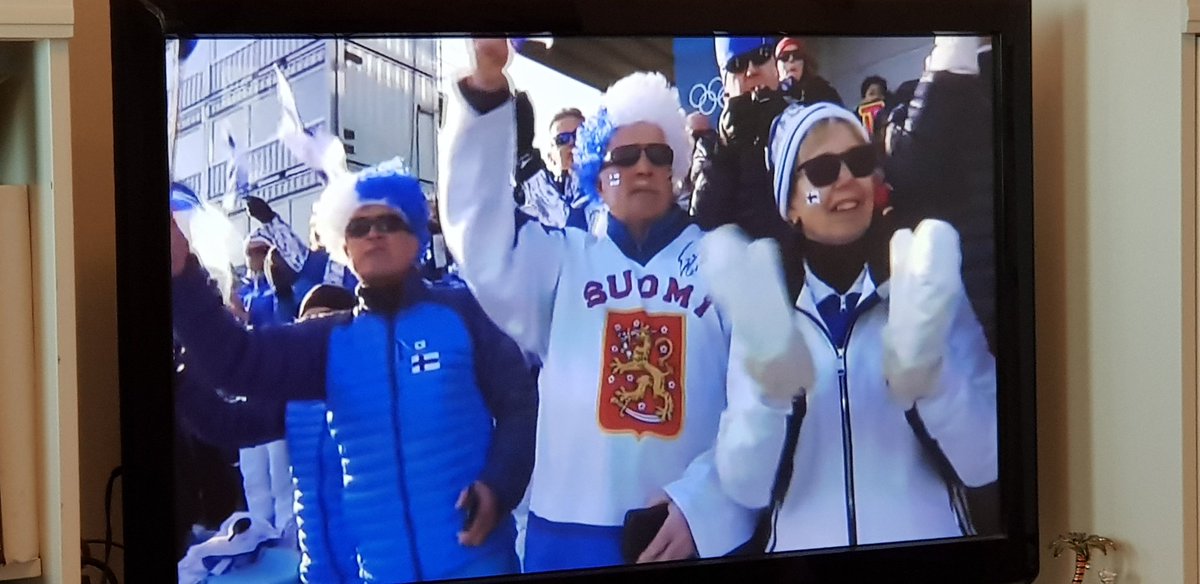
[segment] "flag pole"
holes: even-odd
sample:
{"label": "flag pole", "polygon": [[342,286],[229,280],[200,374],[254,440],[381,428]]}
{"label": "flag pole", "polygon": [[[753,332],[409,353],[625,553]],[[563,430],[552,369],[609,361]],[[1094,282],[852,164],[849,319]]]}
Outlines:
{"label": "flag pole", "polygon": [[181,56],[183,39],[177,39],[175,47],[171,53],[173,57],[173,66],[174,74],[172,80],[172,100],[170,113],[169,154],[169,175],[172,180],[176,180],[175,172],[176,166],[177,138],[179,133],[181,100],[180,92],[181,88],[182,61]]}

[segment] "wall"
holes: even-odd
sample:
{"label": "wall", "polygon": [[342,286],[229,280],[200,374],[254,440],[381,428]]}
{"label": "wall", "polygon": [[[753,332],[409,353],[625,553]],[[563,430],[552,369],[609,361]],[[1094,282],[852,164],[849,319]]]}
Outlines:
{"label": "wall", "polygon": [[[1178,0],[1034,0],[1034,98],[1038,335],[1040,518],[1043,547],[1067,529],[1092,531],[1115,538],[1124,545],[1116,556],[1095,560],[1097,569],[1115,560],[1122,584],[1196,582],[1195,510],[1193,437],[1187,419],[1196,414],[1183,390],[1181,253],[1185,244],[1181,216],[1184,192],[1180,154],[1185,128],[1182,115],[1184,66],[1183,4]],[[1072,560],[1042,552],[1042,583],[1068,582]]]}
{"label": "wall", "polygon": [[866,77],[874,75],[883,77],[888,83],[889,90],[894,91],[904,82],[917,79],[923,71],[925,59],[932,49],[932,39],[896,37],[866,39],[820,38],[809,41],[809,49],[816,56],[820,75],[832,84],[848,107],[854,108],[860,103],[861,83]]}
{"label": "wall", "polygon": [[[104,538],[104,489],[110,472],[120,463],[120,440],[116,338],[116,279],[111,67],[109,36],[109,0],[75,0],[75,32],[70,49],[73,166],[75,229],[78,370],[79,390],[81,527],[84,538]],[[121,489],[119,480],[113,494],[113,513],[116,541],[121,541]],[[117,564],[124,562],[119,549],[113,554]],[[92,546],[93,554],[102,553],[102,546]],[[145,388],[149,391],[166,391],[170,388]]]}
{"label": "wall", "polygon": [[[1181,150],[1184,55],[1181,0],[1034,0],[1034,70],[1037,262],[1040,498],[1042,547],[1067,529],[1093,531],[1116,538],[1124,545],[1116,556],[1096,560],[1096,567],[1116,563],[1122,584],[1196,582],[1194,453],[1184,442],[1193,441],[1183,389],[1181,251],[1184,247]],[[115,276],[107,7],[106,0],[76,0],[76,36],[72,48],[73,121],[77,228],[79,353],[83,528],[88,537],[102,534],[103,481],[119,457],[115,340]],[[1043,553],[1041,583],[1068,582],[1072,561]]]}

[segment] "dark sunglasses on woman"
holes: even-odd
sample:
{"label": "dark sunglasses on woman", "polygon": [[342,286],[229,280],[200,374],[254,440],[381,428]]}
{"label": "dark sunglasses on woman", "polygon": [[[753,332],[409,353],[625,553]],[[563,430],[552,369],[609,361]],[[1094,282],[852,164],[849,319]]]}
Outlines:
{"label": "dark sunglasses on woman", "polygon": [[346,236],[352,238],[362,238],[367,236],[373,228],[378,230],[382,234],[389,234],[401,231],[410,231],[408,225],[402,217],[391,213],[370,217],[360,217],[349,220],[345,232]]}
{"label": "dark sunglasses on woman", "polygon": [[763,46],[756,50],[738,55],[730,59],[726,65],[726,69],[729,73],[740,74],[744,72],[748,69],[750,64],[761,67],[769,61],[773,55],[772,49],[768,46]]}
{"label": "dark sunglasses on woman", "polygon": [[603,166],[615,165],[621,167],[631,167],[637,164],[644,152],[651,164],[660,167],[670,167],[673,162],[673,152],[667,144],[635,144],[616,147],[609,151],[604,158]]}
{"label": "dark sunglasses on woman", "polygon": [[576,135],[576,131],[569,131],[567,132],[562,132],[554,136],[554,144],[557,146],[563,146],[574,143]]}
{"label": "dark sunglasses on woman", "polygon": [[797,167],[797,175],[802,171],[813,186],[819,188],[828,186],[836,182],[844,164],[854,177],[861,178],[868,176],[874,172],[878,165],[878,152],[874,144],[865,144],[850,149],[839,154],[833,153],[816,156]]}
{"label": "dark sunglasses on woman", "polygon": [[776,59],[782,62],[803,61],[804,59],[803,55],[800,51],[796,51],[787,51],[780,54]]}

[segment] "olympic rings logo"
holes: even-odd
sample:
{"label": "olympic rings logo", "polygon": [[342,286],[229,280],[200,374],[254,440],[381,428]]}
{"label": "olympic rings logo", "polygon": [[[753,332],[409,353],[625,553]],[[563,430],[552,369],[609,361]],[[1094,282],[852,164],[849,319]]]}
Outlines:
{"label": "olympic rings logo", "polygon": [[719,76],[714,76],[707,84],[701,83],[697,83],[692,86],[689,93],[689,102],[691,106],[704,115],[710,115],[716,111],[721,105],[723,93],[723,86]]}

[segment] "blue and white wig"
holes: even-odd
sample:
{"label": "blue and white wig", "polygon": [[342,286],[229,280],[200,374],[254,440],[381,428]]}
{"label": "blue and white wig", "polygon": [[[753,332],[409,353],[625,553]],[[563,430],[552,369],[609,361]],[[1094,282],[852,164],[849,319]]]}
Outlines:
{"label": "blue and white wig", "polygon": [[601,98],[598,113],[587,117],[579,129],[573,153],[573,170],[583,191],[594,200],[601,200],[599,188],[600,170],[612,136],[619,127],[640,122],[656,124],[662,131],[675,156],[671,171],[673,187],[677,192],[690,167],[690,141],[686,129],[686,116],[680,104],[678,93],[661,73],[636,72],[621,79],[611,85]]}
{"label": "blue and white wig", "polygon": [[363,206],[377,204],[391,207],[402,216],[419,242],[418,259],[422,257],[431,240],[428,224],[429,220],[429,207],[419,181],[411,175],[398,157],[354,173],[337,174],[331,177],[328,184],[313,207],[313,219],[318,236],[333,260],[343,265],[350,265],[345,253],[345,229],[355,211]]}

